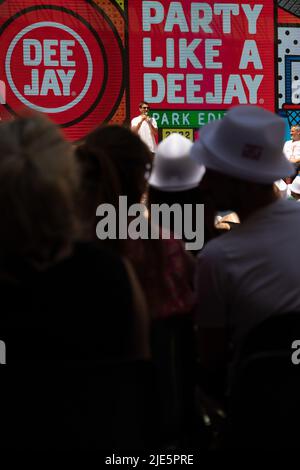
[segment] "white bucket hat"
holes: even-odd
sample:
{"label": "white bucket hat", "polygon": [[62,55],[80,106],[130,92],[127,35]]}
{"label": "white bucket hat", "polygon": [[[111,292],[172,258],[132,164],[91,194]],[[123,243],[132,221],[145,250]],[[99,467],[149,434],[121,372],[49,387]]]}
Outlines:
{"label": "white bucket hat", "polygon": [[286,158],[283,153],[285,130],[284,120],[278,116],[262,108],[254,106],[237,106],[229,110],[222,120],[212,122],[203,127],[200,132],[200,139],[195,142],[191,151],[191,156],[199,163],[210,169],[241,179],[258,183],[266,184],[294,174],[294,167]]}
{"label": "white bucket hat", "polygon": [[157,150],[153,163],[153,168],[149,180],[150,185],[164,191],[183,191],[197,187],[203,177],[205,170],[204,166],[199,164],[190,157],[190,151],[193,144],[190,140],[177,133],[172,133],[159,144]]}
{"label": "white bucket hat", "polygon": [[300,194],[300,176],[296,176],[296,177],[291,184],[288,185],[289,190],[294,193],[299,194]]}

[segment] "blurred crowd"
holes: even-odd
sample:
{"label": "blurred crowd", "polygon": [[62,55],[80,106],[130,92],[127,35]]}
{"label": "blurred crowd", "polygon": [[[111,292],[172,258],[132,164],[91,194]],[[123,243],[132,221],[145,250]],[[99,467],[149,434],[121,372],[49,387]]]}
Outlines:
{"label": "blurred crowd", "polygon": [[[280,393],[284,403],[277,402],[265,419],[258,400],[263,396],[261,376],[255,378],[256,369],[239,376],[249,336],[267,322],[285,317],[297,322],[300,311],[300,252],[297,248],[300,232],[300,176],[296,176],[298,170],[284,153],[284,121],[274,114],[254,106],[239,106],[230,110],[223,119],[204,126],[195,144],[175,132],[163,140],[153,152],[140,138],[136,122],[134,129],[113,125],[100,126],[78,144],[69,144],[55,125],[41,115],[26,115],[0,124],[0,295],[2,308],[0,336],[7,348],[7,376],[3,377],[2,403],[7,402],[0,446],[13,448],[160,449],[198,448],[205,450],[255,446],[265,448],[292,444],[293,431],[282,427],[291,414],[279,419],[289,400],[289,391],[298,389],[297,379]],[[158,237],[148,239],[124,237],[98,237],[96,228],[100,218],[97,207],[111,204],[118,212],[120,196],[127,196],[128,206],[145,203],[145,217],[149,220],[152,204],[180,205],[183,212],[186,205],[191,207],[190,217],[193,223],[198,204],[204,204],[204,246],[196,251],[186,249],[185,241],[176,235],[176,223],[171,216],[170,227],[156,226]],[[262,344],[266,345],[276,328],[270,322]],[[134,219],[118,213],[116,233],[123,218],[128,225]],[[272,343],[269,370],[274,368]],[[289,342],[280,348],[291,354]],[[255,416],[256,405],[260,416]]]}

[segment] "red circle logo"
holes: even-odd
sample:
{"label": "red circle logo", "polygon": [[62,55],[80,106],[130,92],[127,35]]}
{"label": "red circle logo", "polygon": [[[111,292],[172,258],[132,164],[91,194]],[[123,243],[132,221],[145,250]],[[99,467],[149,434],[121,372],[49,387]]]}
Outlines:
{"label": "red circle logo", "polygon": [[122,41],[113,23],[105,11],[96,5],[91,5],[85,1],[72,1],[68,2],[68,9],[57,5],[37,6],[35,2],[26,2],[35,5],[15,12],[1,26],[1,40],[0,65],[5,72],[6,89],[6,109],[16,115],[21,108],[26,107],[46,114],[65,129],[67,136],[74,141],[83,137],[93,128],[100,123],[109,120],[118,107],[124,91],[123,87],[124,79],[123,75],[124,53]]}
{"label": "red circle logo", "polygon": [[[38,22],[23,29],[14,39],[11,43],[7,53],[5,68],[8,82],[16,97],[25,105],[35,110],[47,113],[59,113],[71,109],[79,103],[87,94],[91,85],[93,76],[93,62],[86,42],[73,30],[65,25],[53,22]],[[12,71],[19,67],[19,73],[13,78]],[[98,78],[103,81],[103,72]],[[80,63],[80,74],[78,65]]]}

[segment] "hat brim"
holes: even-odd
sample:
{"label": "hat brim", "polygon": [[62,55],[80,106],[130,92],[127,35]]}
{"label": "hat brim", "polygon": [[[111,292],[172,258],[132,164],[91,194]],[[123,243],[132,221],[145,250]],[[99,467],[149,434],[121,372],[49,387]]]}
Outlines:
{"label": "hat brim", "polygon": [[178,184],[174,184],[169,180],[165,178],[159,178],[154,169],[148,180],[148,184],[153,187],[160,190],[167,192],[183,191],[196,188],[200,183],[202,179],[205,172],[204,166],[199,166],[195,171],[192,179],[182,183]]}
{"label": "hat brim", "polygon": [[276,163],[276,168],[271,168],[266,171],[266,170],[259,169],[259,165],[256,165],[256,168],[244,168],[235,164],[231,164],[229,161],[224,159],[220,153],[217,154],[213,149],[208,149],[207,142],[212,142],[212,136],[216,139],[218,138],[218,131],[221,124],[221,119],[208,124],[201,129],[200,138],[194,143],[190,154],[193,159],[207,168],[213,170],[223,173],[229,176],[248,181],[257,183],[266,184],[273,183],[277,180],[286,177],[294,175],[295,171],[294,166],[288,161],[283,153],[281,161]]}

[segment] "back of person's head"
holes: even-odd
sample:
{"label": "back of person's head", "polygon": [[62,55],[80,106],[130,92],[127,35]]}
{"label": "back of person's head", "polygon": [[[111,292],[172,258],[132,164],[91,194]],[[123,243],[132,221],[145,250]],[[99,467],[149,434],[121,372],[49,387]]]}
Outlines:
{"label": "back of person's head", "polygon": [[[80,202],[79,201],[80,216],[85,229],[83,236],[96,241],[96,226],[99,220],[96,216],[96,210],[99,205],[105,203],[112,204],[115,208],[118,222],[119,196],[123,195],[128,197],[128,206],[140,202],[142,196],[147,188],[147,182],[145,174],[152,163],[152,156],[147,147],[136,134],[124,127],[113,125],[98,128],[87,137],[84,144],[77,149],[76,155],[80,165],[82,178],[79,194]],[[162,251],[162,243],[166,240],[139,239],[135,240],[127,239],[109,239],[99,240],[100,244],[105,244],[106,249],[120,254],[128,258],[132,263],[143,286],[149,284],[147,276],[151,273],[151,281],[157,289],[157,302],[164,285],[164,281],[160,275],[163,269],[164,258]],[[153,271],[157,274],[152,276]]]}
{"label": "back of person's head", "polygon": [[69,248],[73,240],[76,223],[74,216],[74,194],[77,184],[77,177],[76,164],[72,154],[71,146],[67,143],[54,123],[39,115],[18,117],[14,120],[1,123],[0,130],[0,203],[1,224],[0,233],[0,255],[2,259],[19,258],[42,266],[53,261]]}
{"label": "back of person's head", "polygon": [[85,142],[78,150],[77,154],[83,169],[83,180],[82,187],[86,184],[94,189],[99,188],[99,192],[95,201],[95,207],[102,202],[117,204],[117,198],[121,195],[127,196],[129,204],[139,203],[142,195],[145,191],[146,187],[145,173],[151,165],[152,157],[147,147],[138,136],[125,127],[114,125],[100,127],[95,130],[87,137]]}

